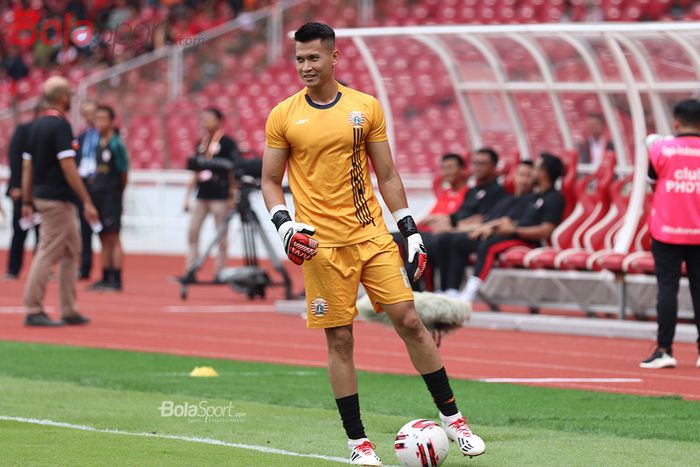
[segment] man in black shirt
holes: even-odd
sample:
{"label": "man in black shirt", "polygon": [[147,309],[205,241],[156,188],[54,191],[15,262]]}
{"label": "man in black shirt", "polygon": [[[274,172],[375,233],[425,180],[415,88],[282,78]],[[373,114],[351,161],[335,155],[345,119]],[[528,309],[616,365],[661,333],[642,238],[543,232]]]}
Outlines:
{"label": "man in black shirt", "polygon": [[[79,176],[75,161],[77,147],[70,125],[64,114],[70,109],[71,93],[68,81],[64,77],[55,76],[48,79],[43,86],[44,102],[46,109],[31,127],[29,151],[24,154],[22,185],[22,216],[26,219],[32,219],[35,206],[42,216],[42,230],[37,253],[32,264],[24,295],[26,315],[25,324],[29,326],[59,326],[64,324],[77,325],[85,324],[90,321],[78,313],[75,304],[76,297],[75,284],[77,277],[77,264],[80,257],[80,237],[77,224],[77,202],[83,202],[86,219],[92,224],[98,224],[97,212]],[[44,311],[43,303],[46,287],[52,267],[56,262],[60,263],[58,278],[59,282],[60,304],[63,319],[59,321],[51,320]]]}
{"label": "man in black shirt", "polygon": [[479,242],[476,252],[477,258],[473,273],[464,289],[460,292],[459,298],[472,303],[482,283],[488,275],[497,256],[502,252],[514,246],[520,245],[535,246],[549,238],[556,226],[560,223],[564,208],[564,199],[561,193],[554,188],[556,181],[563,173],[563,164],[559,158],[549,153],[542,153],[536,167],[535,180],[539,192],[529,195],[523,210],[513,217],[509,216],[503,218],[493,226],[492,233],[486,238]]}
{"label": "man in black shirt", "polygon": [[[189,248],[186,260],[186,270],[191,269],[199,254],[199,238],[202,224],[209,213],[213,214],[216,227],[218,230],[225,221],[227,212],[233,208],[234,179],[234,172],[225,169],[196,171],[187,187],[183,208],[185,212],[191,211],[189,197],[194,188],[197,188],[196,202],[190,220],[188,231],[188,242]],[[229,136],[225,135],[222,126],[223,114],[217,108],[207,108],[202,115],[202,125],[205,135],[196,145],[196,154],[208,159],[217,158],[227,159],[234,162],[238,159],[239,151],[236,143]],[[227,258],[227,234],[225,234],[219,243],[218,254],[215,267],[215,280],[218,280],[219,274],[226,264]]]}
{"label": "man in black shirt", "polygon": [[[11,138],[8,153],[8,158],[10,170],[10,177],[8,185],[7,196],[13,201],[13,233],[8,258],[8,265],[5,278],[11,280],[17,279],[22,268],[24,253],[24,246],[29,229],[23,229],[20,223],[22,202],[21,190],[22,178],[22,156],[27,150],[29,142],[29,134],[32,122],[28,122],[17,126]],[[38,244],[39,226],[35,225],[35,239]],[[41,104],[38,104],[34,117],[36,119],[41,109]]]}
{"label": "man in black shirt", "polygon": [[506,193],[502,186],[497,181],[498,154],[491,148],[481,148],[474,153],[471,163],[476,183],[474,187],[468,190],[460,207],[455,213],[437,220],[433,225],[433,233],[429,235],[422,235],[433,271],[437,267],[440,272],[440,289],[446,289],[442,279],[447,276],[448,259],[451,254],[450,245],[452,237],[456,235],[462,235],[461,231],[470,229],[484,220],[487,214]]}
{"label": "man in black shirt", "polygon": [[445,293],[451,296],[457,295],[460,287],[464,279],[465,267],[471,254],[476,252],[482,240],[491,236],[498,225],[507,218],[517,218],[523,211],[530,201],[534,183],[534,165],[532,161],[526,160],[520,162],[517,168],[514,181],[515,191],[514,195],[506,195],[497,202],[488,213],[482,223],[468,225],[449,237],[450,242],[449,253],[441,280],[441,284]]}

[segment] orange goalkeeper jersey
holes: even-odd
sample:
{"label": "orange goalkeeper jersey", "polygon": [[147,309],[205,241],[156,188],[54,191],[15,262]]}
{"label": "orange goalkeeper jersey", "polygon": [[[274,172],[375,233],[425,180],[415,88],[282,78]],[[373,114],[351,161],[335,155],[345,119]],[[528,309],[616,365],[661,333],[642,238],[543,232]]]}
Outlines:
{"label": "orange goalkeeper jersey", "polygon": [[266,126],[266,145],[272,148],[289,148],[288,167],[288,177],[296,211],[296,220],[316,227],[315,237],[322,247],[336,247],[359,243],[387,232],[380,205],[374,194],[370,178],[368,156],[365,146],[367,142],[382,142],[387,140],[384,116],[378,101],[374,97],[338,84],[339,91],[336,99],[328,105],[319,105],[310,100],[305,89],[288,98],[271,110]]}

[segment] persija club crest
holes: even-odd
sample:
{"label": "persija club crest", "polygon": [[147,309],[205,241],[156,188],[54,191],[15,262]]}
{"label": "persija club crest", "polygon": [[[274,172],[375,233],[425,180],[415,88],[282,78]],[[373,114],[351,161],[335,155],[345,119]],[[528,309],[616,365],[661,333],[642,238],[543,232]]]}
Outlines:
{"label": "persija club crest", "polygon": [[361,128],[365,122],[365,118],[364,114],[360,111],[353,111],[349,113],[348,117],[348,121],[353,128]]}
{"label": "persija club crest", "polygon": [[318,317],[322,316],[326,314],[328,310],[328,302],[323,298],[318,297],[313,300],[310,305],[310,310],[313,315]]}

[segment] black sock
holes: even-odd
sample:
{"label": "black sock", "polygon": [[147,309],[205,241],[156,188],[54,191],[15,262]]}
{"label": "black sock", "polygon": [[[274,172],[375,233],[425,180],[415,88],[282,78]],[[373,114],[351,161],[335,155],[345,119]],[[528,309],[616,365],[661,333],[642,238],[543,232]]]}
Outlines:
{"label": "black sock", "polygon": [[343,426],[349,439],[357,439],[366,438],[366,436],[360,415],[359,396],[356,394],[340,398],[335,400],[343,423]]}
{"label": "black sock", "polygon": [[458,411],[453,393],[450,387],[449,381],[444,367],[434,372],[422,375],[423,378],[432,396],[439,411],[445,416],[451,416],[457,414]]}

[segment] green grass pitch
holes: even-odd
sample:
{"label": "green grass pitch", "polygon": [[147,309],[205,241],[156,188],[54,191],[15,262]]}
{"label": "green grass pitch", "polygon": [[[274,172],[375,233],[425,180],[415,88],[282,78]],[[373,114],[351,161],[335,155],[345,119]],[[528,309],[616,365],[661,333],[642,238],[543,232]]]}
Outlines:
{"label": "green grass pitch", "polygon": [[[4,465],[225,465],[248,466],[319,466],[339,464],[321,457],[348,458],[346,442],[324,369],[85,348],[0,342],[0,418],[0,463]],[[445,466],[580,465],[650,465],[687,466],[700,464],[700,403],[673,398],[654,398],[454,380],[452,384],[463,412],[469,415],[475,431],[487,441],[487,453],[471,460],[461,456],[453,445]],[[359,376],[363,418],[369,434],[385,464],[397,464],[391,447],[396,430],[413,418],[436,418],[436,413],[421,378],[361,372]],[[209,408],[212,417],[162,416],[162,404]],[[194,366],[211,365],[221,373],[219,378],[191,378],[186,375]],[[13,420],[19,417],[86,426],[99,431],[86,431],[67,426],[47,426]],[[290,453],[315,456],[295,458]],[[190,438],[205,438],[210,445]]]}

